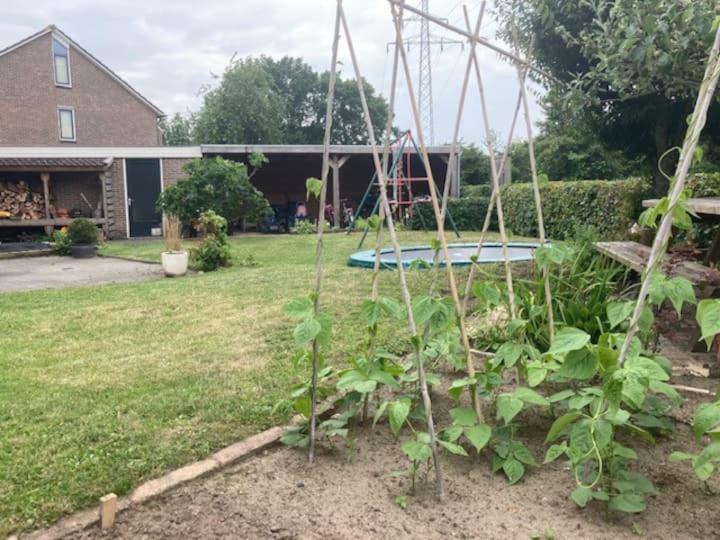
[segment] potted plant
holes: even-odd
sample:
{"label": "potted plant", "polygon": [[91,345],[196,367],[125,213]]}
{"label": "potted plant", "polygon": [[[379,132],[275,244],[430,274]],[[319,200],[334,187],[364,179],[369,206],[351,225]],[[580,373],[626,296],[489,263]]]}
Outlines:
{"label": "potted plant", "polygon": [[68,236],[71,242],[70,252],[73,257],[78,258],[91,258],[95,256],[98,242],[98,230],[96,225],[91,221],[85,218],[77,218],[72,221],[68,228]]}
{"label": "potted plant", "polygon": [[167,277],[178,277],[186,274],[188,267],[188,252],[182,250],[181,239],[181,224],[178,217],[172,214],[166,214],[163,220],[163,231],[166,250],[161,255],[161,261],[164,272]]}

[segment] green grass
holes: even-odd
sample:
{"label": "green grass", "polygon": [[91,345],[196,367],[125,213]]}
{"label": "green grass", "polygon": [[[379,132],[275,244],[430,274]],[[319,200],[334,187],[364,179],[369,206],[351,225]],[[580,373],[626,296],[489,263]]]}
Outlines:
{"label": "green grass", "polygon": [[[143,480],[206,455],[232,442],[287,419],[271,409],[304,374],[291,364],[293,322],[282,315],[281,307],[290,299],[308,293],[313,283],[314,236],[242,236],[231,240],[234,259],[240,261],[252,255],[259,264],[175,279],[0,295],[0,517],[0,535],[41,527],[76,509],[93,504],[105,493],[125,494]],[[359,235],[330,234],[326,238],[323,304],[334,318],[334,339],[330,361],[340,366],[363,345],[363,327],[355,323],[361,302],[369,293],[371,271],[346,267],[346,258],[355,250]],[[110,242],[101,249],[103,254],[157,261],[162,247],[161,241]],[[381,338],[389,347],[404,348],[406,333],[399,325],[383,327]],[[383,293],[398,296],[396,272],[383,272]],[[430,242],[430,233],[402,232],[404,244]],[[428,273],[416,273],[410,280],[415,290],[423,290]],[[470,232],[462,239],[471,240],[478,236]]]}

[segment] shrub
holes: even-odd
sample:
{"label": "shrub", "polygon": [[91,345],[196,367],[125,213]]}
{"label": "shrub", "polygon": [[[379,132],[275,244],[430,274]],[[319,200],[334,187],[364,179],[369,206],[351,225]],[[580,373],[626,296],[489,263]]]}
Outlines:
{"label": "shrub", "polygon": [[199,229],[206,236],[199,246],[191,250],[191,256],[194,266],[203,271],[212,271],[216,270],[220,267],[229,266],[231,261],[231,255],[226,233],[227,221],[221,216],[210,210],[202,214],[199,219]]}
{"label": "shrub", "polygon": [[462,185],[460,193],[461,197],[465,198],[490,197],[492,193],[492,186],[489,184],[479,184],[477,185]]}
{"label": "shrub", "polygon": [[70,255],[72,242],[68,234],[66,229],[61,229],[63,230],[54,231],[53,236],[53,243],[54,241],[53,249],[56,254],[64,256]]}
{"label": "shrub", "polygon": [[[641,179],[633,179],[614,181],[593,180],[569,182],[548,182],[540,186],[546,233],[548,237],[561,240],[571,237],[579,226],[589,226],[594,228],[602,238],[616,238],[623,237],[631,226],[639,211],[641,201],[648,188],[647,184]],[[532,184],[524,183],[511,185],[503,188],[503,204],[507,228],[517,235],[533,237],[537,236],[537,219]]]}
{"label": "shrub", "polygon": [[[178,216],[184,225],[189,225],[204,212],[211,210],[233,222],[243,219],[256,220],[272,212],[269,204],[261,192],[252,185],[246,165],[217,157],[210,159],[196,159],[188,163],[184,168],[189,177],[165,189],[161,195],[158,204],[160,210]],[[261,160],[256,159],[253,161],[255,168],[261,164]]]}
{"label": "shrub", "polygon": [[[448,216],[446,216],[445,225],[446,229],[451,230],[450,216],[453,219],[458,230],[481,230],[486,214],[489,201],[489,197],[469,197],[465,198],[450,199],[448,203]],[[432,230],[436,228],[435,217],[433,209],[431,204],[417,204],[414,208],[414,214],[410,222],[410,227],[415,230],[419,230],[425,228]],[[490,227],[495,230],[497,221],[494,216]]]}
{"label": "shrub", "polygon": [[[699,173],[690,176],[687,181],[686,190],[689,196],[698,198],[707,197],[720,197],[720,173]],[[701,247],[705,247],[709,246],[720,228],[720,224],[708,221],[699,221],[695,220],[693,238],[696,244]]]}
{"label": "shrub", "polygon": [[97,244],[98,240],[98,233],[97,226],[89,220],[85,218],[77,218],[72,221],[68,228],[68,233],[67,233],[72,244]]}
{"label": "shrub", "polygon": [[295,222],[295,226],[291,228],[291,232],[297,234],[313,234],[317,232],[317,227],[314,223],[309,220],[300,220]]}

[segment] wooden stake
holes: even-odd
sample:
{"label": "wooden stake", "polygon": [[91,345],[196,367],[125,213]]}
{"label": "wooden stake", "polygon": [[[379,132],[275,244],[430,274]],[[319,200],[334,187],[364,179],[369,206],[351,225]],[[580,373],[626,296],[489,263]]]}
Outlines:
{"label": "wooden stake", "polygon": [[117,494],[111,493],[100,498],[99,514],[101,527],[102,531],[112,527],[114,523],[117,510],[118,501]]}
{"label": "wooden stake", "polygon": [[[499,174],[496,162],[495,151],[490,128],[485,97],[484,87],[479,68],[479,63],[476,53],[472,55],[480,98],[481,108],[485,130],[486,144],[488,148],[495,201],[497,215],[505,269],[506,283],[508,291],[508,297],[511,317],[517,317],[515,302],[511,264],[507,243],[507,236],[505,226],[499,179]],[[470,28],[470,22],[466,6],[463,6],[466,25],[469,32]],[[478,247],[478,253],[483,247],[479,242]]]}
{"label": "wooden stake", "polygon": [[[517,64],[517,74],[526,127],[526,133],[528,141],[528,147],[534,197],[536,209],[538,228],[538,233],[541,246],[545,245],[546,237],[541,197],[539,189],[539,185],[534,145],[533,133],[526,90],[525,79],[522,68]],[[552,342],[554,338],[554,316],[550,283],[548,268],[544,267],[542,271],[547,307],[548,324],[550,341]],[[514,50],[517,55],[519,49],[518,42],[517,29],[513,22],[512,33]]]}
{"label": "wooden stake", "polygon": [[[444,500],[444,487],[442,470],[437,447],[437,443],[432,412],[432,406],[426,380],[423,362],[421,356],[420,341],[412,309],[412,302],[403,265],[402,255],[387,196],[385,174],[381,164],[370,113],[362,81],[362,77],[344,12],[340,6],[340,17],[351,57],[361,102],[378,181],[380,185],[381,201],[384,208],[389,235],[395,252],[402,293],[408,316],[408,324],[415,350],[415,354],[418,372],[418,378],[427,419],[427,426],[431,447],[436,478],[436,490],[439,500]],[[404,49],[400,48],[401,54]]]}
{"label": "wooden stake", "polygon": [[[327,185],[329,170],[330,139],[333,120],[334,97],[337,69],[337,60],[340,35],[340,16],[342,8],[342,0],[337,0],[337,5],[328,93],[326,103],[326,108],[323,159],[322,168],[322,184],[319,202],[317,229],[317,239],[315,269],[314,314],[318,315],[320,307],[320,296],[322,281],[322,269],[324,218],[324,211],[327,193]],[[319,361],[319,344],[316,338],[312,346],[312,374],[311,397],[310,438],[308,459],[310,463],[314,462],[317,414],[316,416],[317,397],[316,392]]]}
{"label": "wooden stake", "polygon": [[658,269],[668,246],[672,226],[674,210],[682,194],[698,141],[706,122],[708,109],[712,103],[720,74],[720,27],[718,27],[710,54],[703,81],[700,87],[690,125],[687,130],[684,142],[681,150],[674,180],[671,185],[668,196],[669,202],[667,211],[663,216],[654,240],[647,266],[642,275],[641,286],[625,339],[618,360],[619,364],[623,365],[629,351],[633,339],[638,329],[638,325],[648,293],[650,284],[654,274]]}

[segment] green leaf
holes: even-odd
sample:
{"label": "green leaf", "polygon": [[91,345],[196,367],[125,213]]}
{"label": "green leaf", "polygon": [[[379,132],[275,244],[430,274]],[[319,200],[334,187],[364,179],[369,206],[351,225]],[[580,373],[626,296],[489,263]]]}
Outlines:
{"label": "green leaf", "polygon": [[544,464],[552,462],[562,455],[564,455],[568,445],[564,442],[560,445],[556,445],[558,444],[551,445],[546,454],[544,460]]}
{"label": "green leaf", "polygon": [[706,403],[699,406],[695,411],[693,423],[693,432],[698,440],[706,433],[718,426],[720,426],[720,402],[716,403]]}
{"label": "green leaf", "polygon": [[474,296],[484,303],[492,307],[499,305],[501,300],[501,294],[499,289],[496,284],[491,281],[479,281],[474,284],[472,289]]}
{"label": "green leaf", "polygon": [[431,297],[427,296],[418,296],[412,300],[412,308],[416,326],[421,326],[430,320],[434,312],[434,305]]}
{"label": "green leaf", "polygon": [[309,199],[311,194],[315,196],[315,197],[319,197],[322,189],[323,184],[321,180],[316,178],[312,177],[311,178],[307,178],[306,183],[307,198]]}
{"label": "green leaf", "polygon": [[631,301],[625,302],[615,302],[608,304],[606,309],[609,323],[611,328],[613,328],[625,321],[630,317],[633,311],[635,303]]}
{"label": "green leaf", "polygon": [[476,414],[474,410],[469,408],[454,408],[449,411],[450,415],[453,420],[455,424],[462,426],[473,426],[478,423],[478,419]]}
{"label": "green leaf", "polygon": [[524,348],[521,344],[514,342],[505,342],[497,351],[492,361],[493,365],[497,366],[503,364],[508,368],[513,367],[522,355]]}
{"label": "green leaf", "polygon": [[442,431],[442,439],[447,441],[454,442],[463,434],[463,427],[458,425],[453,424],[449,426]]}
{"label": "green leaf", "polygon": [[412,462],[418,463],[422,463],[428,460],[432,457],[432,451],[430,446],[428,443],[417,440],[407,440],[401,445],[401,449]]}
{"label": "green leaf", "polygon": [[575,391],[571,389],[567,389],[562,391],[561,391],[548,397],[548,402],[554,403],[565,400],[575,395]]}
{"label": "green leaf", "polygon": [[579,486],[571,493],[570,497],[579,507],[584,508],[587,504],[593,497],[591,489],[583,486]]}
{"label": "green leaf", "polygon": [[537,465],[534,457],[527,447],[522,443],[516,440],[513,444],[513,453],[514,457],[523,463],[527,465]]}
{"label": "green leaf", "polygon": [[385,385],[391,388],[398,388],[399,385],[395,378],[389,373],[385,371],[379,370],[373,370],[368,377],[372,380]]}
{"label": "green leaf", "polygon": [[372,327],[377,324],[381,311],[379,303],[368,299],[364,301],[361,307],[361,313],[365,321],[367,326]]}
{"label": "green leaf", "polygon": [[438,444],[439,444],[444,448],[450,452],[457,455],[461,455],[467,457],[468,455],[464,448],[461,446],[448,441],[438,440]]}
{"label": "green leaf", "polygon": [[455,400],[459,400],[462,393],[467,387],[472,385],[476,383],[475,379],[468,377],[463,378],[455,380],[451,385],[448,391],[449,395]]}
{"label": "green leaf", "polygon": [[570,351],[566,356],[560,368],[557,372],[558,375],[569,379],[584,380],[589,379],[597,373],[599,366],[599,360],[596,352],[586,347],[578,350]]}
{"label": "green leaf", "polygon": [[538,362],[539,363],[527,364],[527,372],[528,382],[529,386],[534,387],[538,385],[544,381],[548,373],[548,369],[544,368],[542,364]]}
{"label": "green leaf", "polygon": [[705,340],[709,350],[715,335],[720,333],[720,300],[714,299],[705,299],[698,304],[696,312],[696,317],[701,329],[701,339]]}
{"label": "green leaf", "polygon": [[296,399],[293,403],[293,407],[297,413],[309,418],[311,414],[311,400],[310,396],[305,395]]}
{"label": "green leaf", "polygon": [[310,299],[306,297],[301,297],[292,300],[283,307],[283,312],[290,317],[300,319],[302,319],[312,314],[314,307]]}
{"label": "green leaf", "polygon": [[569,412],[556,419],[553,423],[546,437],[545,441],[546,443],[551,442],[557,438],[565,428],[571,424],[581,416],[579,412]]}
{"label": "green leaf", "polygon": [[326,313],[319,313],[316,317],[316,319],[320,324],[321,329],[320,330],[316,337],[318,342],[322,347],[326,347],[330,344],[332,336],[332,319],[330,315]]}
{"label": "green leaf", "polygon": [[491,427],[485,424],[481,424],[474,426],[465,428],[464,433],[466,437],[475,448],[478,453],[486,446],[490,439],[492,432]]}
{"label": "green leaf", "polygon": [[373,426],[375,426],[385,412],[390,402],[388,401],[383,401],[378,408],[375,413],[373,420]]}
{"label": "green leaf", "polygon": [[565,327],[558,332],[555,337],[548,352],[555,355],[567,353],[567,352],[583,348],[590,341],[590,336],[585,332],[576,328],[570,327]]}
{"label": "green leaf", "polygon": [[509,394],[500,394],[498,397],[496,402],[497,406],[497,412],[498,418],[502,418],[506,424],[512,421],[512,419],[523,409],[523,401]]}
{"label": "green leaf", "polygon": [[608,507],[611,510],[619,511],[627,513],[638,513],[643,512],[646,508],[645,497],[639,493],[630,492],[628,493],[622,493],[616,496],[611,497]]}
{"label": "green leaf", "polygon": [[520,387],[512,392],[512,396],[523,401],[524,403],[529,404],[543,406],[549,406],[550,402],[543,396],[537,392],[528,388]]}
{"label": "green leaf", "polygon": [[411,400],[408,398],[401,398],[403,399],[392,401],[388,406],[388,417],[391,430],[396,437],[401,430],[403,425],[407,418],[411,408]]}
{"label": "green leaf", "polygon": [[525,466],[519,461],[513,457],[511,457],[503,461],[502,468],[510,484],[514,484],[521,479],[525,472]]}
{"label": "green leaf", "polygon": [[314,318],[309,317],[301,321],[296,327],[293,333],[294,339],[296,346],[302,346],[309,342],[313,341],[318,336],[322,330],[322,327],[320,322]]}
{"label": "green leaf", "polygon": [[676,462],[686,460],[693,460],[697,457],[696,455],[678,451],[670,453],[669,460],[671,462]]}
{"label": "green leaf", "polygon": [[391,316],[398,320],[406,320],[406,312],[404,306],[399,302],[393,298],[389,297],[381,297],[378,301],[380,307]]}

